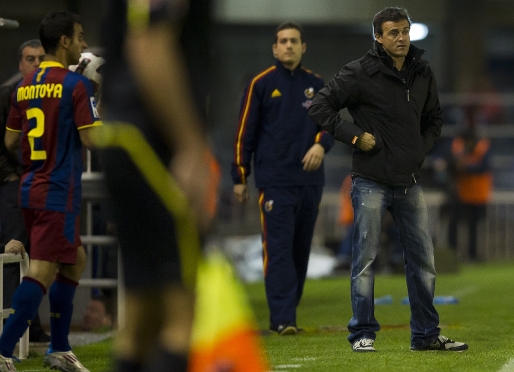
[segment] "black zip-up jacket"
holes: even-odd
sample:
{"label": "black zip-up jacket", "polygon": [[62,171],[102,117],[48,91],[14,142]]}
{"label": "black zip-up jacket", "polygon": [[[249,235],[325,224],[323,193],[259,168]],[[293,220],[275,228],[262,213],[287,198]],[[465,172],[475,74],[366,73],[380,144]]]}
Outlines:
{"label": "black zip-up jacket", "polygon": [[0,86],[0,185],[10,175],[15,173],[21,176],[22,171],[22,167],[16,157],[9,153],[6,148],[4,142],[7,120],[10,109],[12,95],[16,87],[22,78],[21,73],[17,73],[10,78]]}
{"label": "black zip-up jacket", "polygon": [[[439,101],[435,78],[426,60],[420,58],[424,51],[411,45],[406,58],[406,71],[398,72],[393,66],[393,62],[376,40],[372,49],[361,58],[346,65],[316,94],[309,109],[309,116],[320,125],[336,139],[353,146],[352,140],[364,132],[374,134],[376,142],[375,146],[370,152],[365,152],[354,146],[351,174],[393,186],[411,187],[419,177],[419,172],[426,155],[440,135],[442,124],[442,111]],[[341,118],[339,111],[346,107],[354,120],[354,124]]]}

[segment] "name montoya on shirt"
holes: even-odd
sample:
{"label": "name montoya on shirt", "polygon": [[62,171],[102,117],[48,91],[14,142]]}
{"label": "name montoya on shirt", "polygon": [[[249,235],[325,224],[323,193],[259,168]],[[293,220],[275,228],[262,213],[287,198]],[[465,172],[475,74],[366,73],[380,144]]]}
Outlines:
{"label": "name montoya on shirt", "polygon": [[17,101],[19,102],[25,100],[37,99],[46,98],[62,98],[63,88],[63,84],[45,83],[44,84],[32,85],[28,86],[20,87],[17,92]]}

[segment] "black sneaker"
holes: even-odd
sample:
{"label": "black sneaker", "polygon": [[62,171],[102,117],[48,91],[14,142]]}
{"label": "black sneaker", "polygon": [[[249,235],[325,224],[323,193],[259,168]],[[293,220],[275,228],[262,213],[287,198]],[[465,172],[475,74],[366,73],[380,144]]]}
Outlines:
{"label": "black sneaker", "polygon": [[294,324],[282,324],[275,328],[270,328],[271,331],[275,332],[279,335],[283,336],[290,335],[296,335],[298,332],[298,330]]}
{"label": "black sneaker", "polygon": [[373,345],[374,345],[374,340],[369,338],[363,338],[356,341],[352,344],[352,348],[354,352],[375,352],[376,350]]}
{"label": "black sneaker", "polygon": [[453,351],[462,352],[467,350],[468,346],[466,343],[458,342],[452,340],[440,334],[433,342],[426,346],[418,348],[411,347],[411,351]]}

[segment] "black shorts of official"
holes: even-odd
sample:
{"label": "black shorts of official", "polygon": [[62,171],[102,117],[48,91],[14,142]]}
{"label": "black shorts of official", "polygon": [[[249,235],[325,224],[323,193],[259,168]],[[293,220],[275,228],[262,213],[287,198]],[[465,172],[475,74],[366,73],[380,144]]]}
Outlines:
{"label": "black shorts of official", "polygon": [[142,175],[125,152],[118,149],[101,150],[100,156],[102,167],[106,180],[113,206],[113,213],[117,228],[121,251],[125,286],[128,290],[149,289],[159,289],[174,283],[181,282],[179,258],[175,224],[173,218],[150,187]]}

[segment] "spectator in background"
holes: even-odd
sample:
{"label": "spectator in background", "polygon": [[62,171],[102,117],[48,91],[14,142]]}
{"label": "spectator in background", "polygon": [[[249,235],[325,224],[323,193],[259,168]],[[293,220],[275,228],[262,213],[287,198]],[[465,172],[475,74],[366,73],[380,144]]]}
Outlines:
{"label": "spectator in background", "polygon": [[340,208],[338,216],[338,222],[345,230],[344,235],[336,255],[337,263],[333,270],[347,270],[351,268],[352,252],[352,239],[354,224],[354,218],[352,202],[350,194],[351,190],[351,182],[352,184],[351,174],[348,174],[343,181],[340,188]]}
{"label": "spectator in background", "polygon": [[[11,239],[22,241],[30,257],[30,247],[21,210],[18,205],[18,192],[22,167],[17,158],[9,153],[5,146],[4,140],[7,120],[11,106],[11,100],[13,92],[23,77],[39,67],[45,56],[45,52],[38,39],[32,39],[21,44],[18,50],[19,72],[12,77],[0,87],[0,253],[4,251],[5,244]],[[20,282],[20,272],[19,263],[5,264],[3,273],[4,293],[3,299],[4,308],[10,308],[12,297]],[[36,314],[29,328],[29,341],[34,342],[48,343],[51,337],[42,330],[39,314]]]}
{"label": "spectator in background", "polygon": [[454,181],[453,189],[450,193],[450,197],[454,202],[449,227],[449,246],[454,249],[458,248],[459,223],[464,220],[468,229],[468,245],[467,254],[469,259],[473,261],[477,260],[478,228],[485,218],[487,205],[490,200],[493,188],[493,178],[490,161],[490,141],[485,138],[479,138],[475,129],[467,129],[453,140],[451,147],[451,159],[449,163],[450,172]]}
{"label": "spectator in background", "polygon": [[235,144],[231,173],[234,184],[234,195],[239,202],[246,203],[249,197],[247,184],[253,158],[256,186],[259,190],[259,201],[262,229],[262,240],[265,287],[270,316],[270,330],[282,335],[295,335],[298,331],[296,320],[296,310],[302,296],[316,219],[318,215],[324,181],[323,157],[333,144],[333,138],[312,120],[308,117],[307,110],[315,94],[323,85],[322,78],[301,65],[301,59],[306,50],[302,26],[292,22],[286,22],[278,26],[272,48],[276,63],[260,73],[250,81],[243,96]]}
{"label": "spectator in background", "polygon": [[114,324],[114,313],[112,307],[112,299],[99,295],[97,296],[93,296],[88,303],[83,317],[82,326],[82,331],[100,332],[104,332],[112,329]]}

